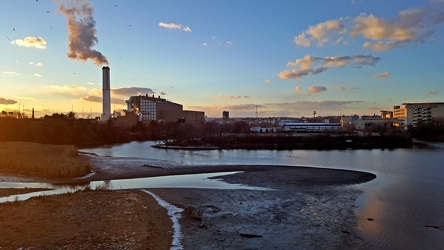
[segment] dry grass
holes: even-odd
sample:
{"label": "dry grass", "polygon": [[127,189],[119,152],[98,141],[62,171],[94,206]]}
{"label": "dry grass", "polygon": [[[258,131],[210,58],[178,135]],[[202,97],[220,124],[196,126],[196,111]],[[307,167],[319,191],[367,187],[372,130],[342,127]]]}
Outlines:
{"label": "dry grass", "polygon": [[0,172],[30,176],[56,178],[70,178],[83,176],[91,172],[91,167],[87,159],[80,156],[78,154],[77,148],[73,146],[59,145],[50,145],[25,142],[0,142]]}

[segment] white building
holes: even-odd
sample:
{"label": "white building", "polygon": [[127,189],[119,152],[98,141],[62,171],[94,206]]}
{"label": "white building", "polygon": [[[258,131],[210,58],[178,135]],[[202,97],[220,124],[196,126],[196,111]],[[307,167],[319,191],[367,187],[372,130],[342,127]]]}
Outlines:
{"label": "white building", "polygon": [[406,129],[410,126],[416,127],[419,123],[425,123],[429,122],[434,118],[440,117],[444,117],[444,102],[432,102],[428,103],[404,103],[400,106],[393,106],[393,118],[396,118],[398,121],[398,125],[403,128]]}

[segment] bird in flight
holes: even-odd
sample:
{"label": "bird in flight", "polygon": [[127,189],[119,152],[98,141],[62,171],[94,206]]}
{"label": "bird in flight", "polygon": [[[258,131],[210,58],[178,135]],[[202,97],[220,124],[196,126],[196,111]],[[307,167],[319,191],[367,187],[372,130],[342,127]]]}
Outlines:
{"label": "bird in flight", "polygon": [[118,6],[114,4],[115,8],[116,7]]}
{"label": "bird in flight", "polygon": [[15,31],[15,28],[13,28],[13,31]]}

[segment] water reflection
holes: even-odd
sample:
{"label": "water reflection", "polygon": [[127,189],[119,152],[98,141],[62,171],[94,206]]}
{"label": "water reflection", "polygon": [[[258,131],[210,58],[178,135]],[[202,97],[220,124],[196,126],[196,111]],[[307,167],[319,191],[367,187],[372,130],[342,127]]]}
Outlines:
{"label": "water reflection", "polygon": [[0,188],[40,188],[53,189],[53,190],[33,192],[25,194],[15,195],[0,198],[0,203],[21,200],[25,200],[36,196],[40,196],[67,193],[88,189],[105,189],[109,190],[128,189],[162,188],[182,188],[227,189],[236,189],[259,190],[266,191],[271,189],[238,184],[231,184],[212,177],[234,174],[240,172],[221,172],[217,173],[194,174],[186,175],[179,175],[155,177],[101,181],[96,181],[88,183],[69,185],[57,185],[45,183],[29,183],[7,182],[0,182]]}

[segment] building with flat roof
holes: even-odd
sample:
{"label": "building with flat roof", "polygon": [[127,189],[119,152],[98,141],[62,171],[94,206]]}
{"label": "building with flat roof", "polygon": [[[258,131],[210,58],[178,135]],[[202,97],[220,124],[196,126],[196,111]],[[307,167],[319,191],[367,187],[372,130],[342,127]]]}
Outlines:
{"label": "building with flat roof", "polygon": [[140,121],[154,121],[177,122],[184,122],[199,123],[204,122],[205,113],[200,111],[196,111],[184,110],[182,105],[167,100],[163,98],[145,95],[140,95],[138,96],[132,96],[126,101],[127,105],[127,110],[133,112],[138,115]]}
{"label": "building with flat roof", "polygon": [[345,129],[360,130],[364,130],[369,127],[380,126],[392,126],[397,123],[397,119],[388,117],[386,117],[387,113],[385,112],[381,112],[381,116],[360,116],[356,115],[350,116],[342,116],[340,122],[342,128]]}
{"label": "building with flat roof", "polygon": [[416,127],[420,123],[425,123],[430,122],[434,118],[440,117],[444,117],[444,102],[431,102],[427,103],[403,103],[402,105],[393,107],[393,118],[396,118],[398,121],[398,126],[402,127],[402,128],[406,129],[410,126]]}

